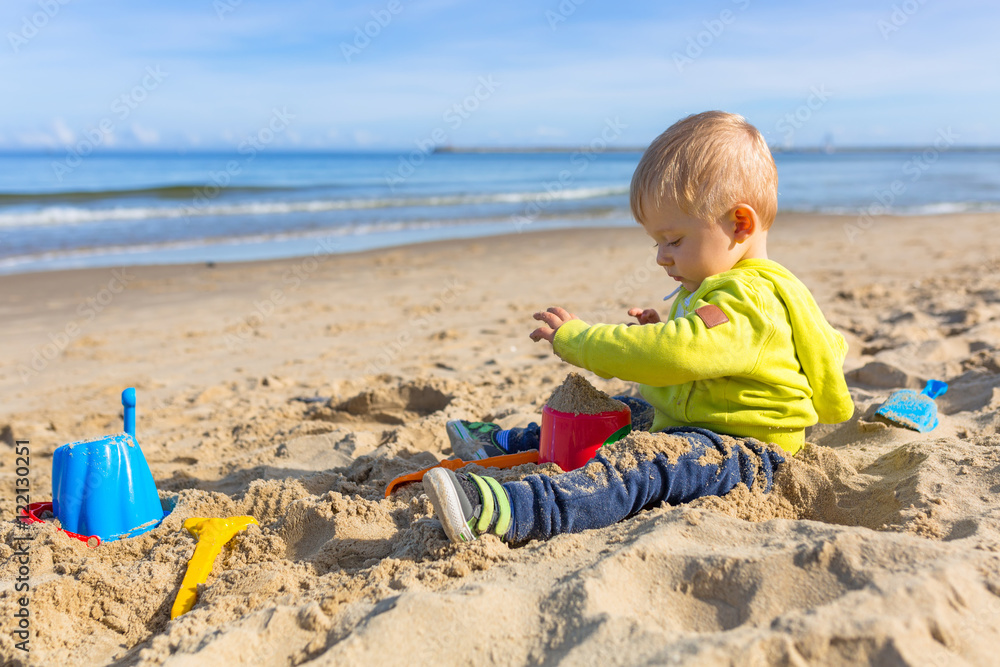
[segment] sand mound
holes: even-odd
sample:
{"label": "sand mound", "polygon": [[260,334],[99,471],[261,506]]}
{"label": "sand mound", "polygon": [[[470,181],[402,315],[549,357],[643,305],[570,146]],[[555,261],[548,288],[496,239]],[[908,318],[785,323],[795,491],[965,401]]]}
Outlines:
{"label": "sand mound", "polygon": [[577,373],[570,373],[561,385],[554,390],[546,403],[549,408],[556,411],[572,414],[594,415],[606,412],[618,412],[627,408],[623,403],[612,398],[592,386],[587,380]]}

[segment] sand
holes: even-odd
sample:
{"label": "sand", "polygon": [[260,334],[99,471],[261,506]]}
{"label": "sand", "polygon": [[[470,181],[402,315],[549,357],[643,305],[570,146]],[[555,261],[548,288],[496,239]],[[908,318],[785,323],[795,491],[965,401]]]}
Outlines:
{"label": "sand", "polygon": [[559,387],[555,389],[547,401],[546,406],[556,411],[576,415],[594,415],[609,412],[622,412],[627,406],[595,388],[582,376],[578,373],[570,373]]}
{"label": "sand", "polygon": [[691,443],[685,438],[673,435],[659,433],[655,434],[640,431],[631,433],[620,440],[603,447],[601,451],[608,460],[619,468],[633,468],[638,461],[646,461],[653,460],[658,453],[663,453],[671,464],[676,464],[681,456],[691,451]]}
{"label": "sand", "polygon": [[[418,484],[383,498],[387,481],[452,455],[443,429],[446,419],[479,417],[511,426],[537,421],[541,406],[572,368],[528,338],[536,310],[559,304],[587,321],[625,322],[628,307],[658,307],[672,286],[657,268],[639,228],[528,234],[338,256],[250,264],[126,269],[126,290],[104,296],[111,271],[95,270],[0,278],[0,396],[0,511],[0,664],[377,665],[400,656],[414,664],[894,664],[978,665],[995,663],[1000,639],[1000,303],[998,215],[879,219],[851,241],[844,228],[854,220],[820,216],[779,216],[771,234],[771,255],[802,278],[852,347],[845,367],[857,414],[845,424],[812,428],[804,451],[778,470],[771,495],[740,487],[725,497],[654,508],[613,526],[512,549],[491,536],[469,545],[449,546]],[[120,392],[129,385],[138,389],[137,434],[165,503],[175,507],[160,527],[142,536],[92,549],[46,525],[19,529],[13,522],[17,440],[29,440],[31,501],[51,498],[51,456],[56,446],[121,430]],[[245,515],[258,519],[225,547],[191,612],[171,622],[168,614],[195,542],[180,526],[187,517]],[[887,425],[873,411],[895,388],[921,389],[929,377],[949,381],[936,430],[925,434]],[[16,536],[30,541],[30,655],[14,649]],[[582,374],[608,395],[635,394],[634,386]],[[531,465],[503,473],[510,480],[534,471]]]}

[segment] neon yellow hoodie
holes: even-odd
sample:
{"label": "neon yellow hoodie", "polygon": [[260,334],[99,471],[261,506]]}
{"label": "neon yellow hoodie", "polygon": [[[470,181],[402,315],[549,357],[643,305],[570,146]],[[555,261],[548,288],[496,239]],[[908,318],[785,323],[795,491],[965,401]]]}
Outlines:
{"label": "neon yellow hoodie", "polygon": [[565,361],[603,376],[638,382],[643,397],[656,408],[652,431],[679,425],[699,426],[722,434],[755,438],[776,444],[794,455],[804,445],[804,429],[819,422],[837,423],[850,418],[854,410],[841,367],[848,347],[843,337],[826,320],[807,288],[789,271],[772,260],[741,260],[733,269],[705,279],[689,300],[688,314],[674,318],[679,303],[691,294],[682,288],[674,301],[668,322],[638,326],[600,324],[592,326],[574,319],[558,327],[553,349]]}

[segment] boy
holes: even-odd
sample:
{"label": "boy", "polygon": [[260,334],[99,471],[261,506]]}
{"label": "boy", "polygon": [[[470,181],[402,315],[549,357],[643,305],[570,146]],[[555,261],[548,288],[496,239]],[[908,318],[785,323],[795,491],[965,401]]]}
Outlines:
{"label": "boy", "polygon": [[[644,401],[630,400],[635,430],[647,429],[674,453],[641,451],[627,439],[616,444],[636,447],[635,456],[606,456],[602,449],[585,469],[550,477],[535,475],[503,485],[488,477],[435,469],[425,475],[424,486],[451,541],[467,541],[489,531],[514,544],[612,524],[655,504],[685,502],[704,495],[723,495],[741,481],[752,487],[760,475],[769,491],[773,467],[785,461],[772,444],[793,455],[804,445],[804,429],[818,422],[835,423],[849,419],[854,409],[841,368],[847,347],[843,337],[828,324],[806,287],[784,268],[767,258],[767,234],[777,211],[777,169],[761,133],[739,116],[713,110],[681,119],[653,141],[640,160],[631,183],[630,204],[633,215],[656,244],[658,264],[679,284],[669,317],[663,322],[656,310],[630,309],[640,326],[598,324],[591,327],[558,306],[533,315],[543,323],[529,335],[536,342],[546,339],[560,358],[602,376],[638,382]],[[538,426],[508,431],[484,423],[452,422],[447,428],[457,450],[505,453],[538,447]],[[689,452],[677,457],[676,438],[685,438]]]}

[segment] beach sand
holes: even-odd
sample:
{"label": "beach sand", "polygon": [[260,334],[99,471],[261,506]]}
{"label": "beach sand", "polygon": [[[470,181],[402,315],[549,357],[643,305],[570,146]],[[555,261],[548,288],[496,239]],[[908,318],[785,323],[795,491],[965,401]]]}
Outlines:
{"label": "beach sand", "polygon": [[[771,233],[770,256],[799,275],[852,346],[845,366],[857,415],[844,424],[811,428],[806,449],[782,469],[770,497],[740,487],[726,497],[651,509],[611,527],[512,548],[489,536],[470,545],[449,546],[418,484],[383,498],[387,481],[451,455],[443,423],[456,418],[495,420],[508,427],[537,420],[543,402],[572,369],[530,338],[533,311],[559,304],[588,322],[624,322],[629,307],[658,307],[675,286],[655,265],[650,241],[636,228],[543,232],[259,263],[86,270],[0,277],[0,487],[0,661],[4,664],[250,665],[480,664],[900,664],[995,665],[1000,637],[1000,248],[995,214],[876,219],[862,227],[854,217],[780,215]],[[51,499],[51,454],[60,444],[121,431],[120,392],[130,385],[138,391],[137,435],[164,501],[176,506],[159,527],[143,536],[90,548],[46,525],[15,527],[15,440],[29,441],[32,503]],[[246,515],[258,519],[224,548],[192,611],[170,622],[170,609],[196,541],[181,528],[185,517]],[[895,388],[921,388],[929,377],[949,381],[936,431],[923,434],[885,425],[872,412]],[[15,649],[17,538],[30,534],[30,655]],[[630,384],[584,375],[608,394],[634,392]]]}

